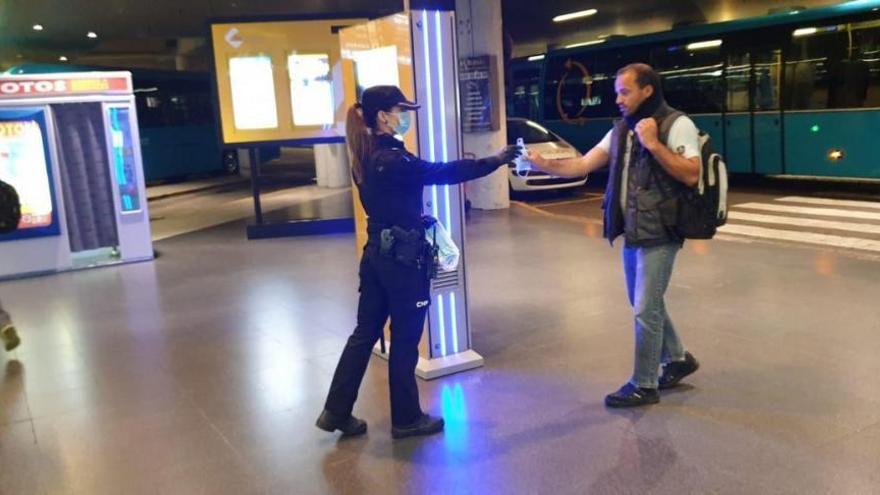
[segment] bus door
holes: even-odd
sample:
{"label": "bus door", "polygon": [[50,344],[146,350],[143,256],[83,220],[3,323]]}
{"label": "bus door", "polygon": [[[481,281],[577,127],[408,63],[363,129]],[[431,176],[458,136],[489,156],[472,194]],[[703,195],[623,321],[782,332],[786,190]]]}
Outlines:
{"label": "bus door", "polygon": [[775,46],[733,48],[727,52],[725,118],[725,158],[731,172],[769,174],[779,174],[783,172],[783,161],[782,150],[783,134],[780,98],[782,65],[782,49]]}

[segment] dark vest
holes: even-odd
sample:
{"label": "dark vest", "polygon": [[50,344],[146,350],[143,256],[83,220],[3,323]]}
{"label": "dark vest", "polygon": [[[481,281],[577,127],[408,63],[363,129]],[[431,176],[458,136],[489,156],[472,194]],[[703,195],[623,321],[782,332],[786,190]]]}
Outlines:
{"label": "dark vest", "polygon": [[[625,151],[629,129],[625,121],[621,119],[615,122],[611,137],[609,164],[610,168],[604,203],[604,236],[612,243],[619,235],[624,235],[627,247],[648,247],[683,241],[674,231],[677,198],[684,185],[669,175],[648,150],[642,148],[637,136],[633,136],[627,177],[626,208],[622,210],[621,203]],[[675,110],[664,103],[653,116],[661,129],[660,123]],[[661,135],[659,140],[665,144],[669,136]]]}

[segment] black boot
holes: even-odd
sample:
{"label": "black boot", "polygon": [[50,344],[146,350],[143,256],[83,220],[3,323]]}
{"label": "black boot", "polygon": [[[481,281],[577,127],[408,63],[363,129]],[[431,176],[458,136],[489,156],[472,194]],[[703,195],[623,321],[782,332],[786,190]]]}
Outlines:
{"label": "black boot", "polygon": [[441,418],[436,418],[424,413],[417,421],[409,425],[401,426],[392,426],[392,438],[397,439],[413,436],[425,436],[435,434],[440,432],[444,429],[445,421]]}
{"label": "black boot", "polygon": [[341,419],[325,409],[316,422],[317,427],[328,432],[334,432],[338,430],[342,432],[343,436],[356,436],[361,435],[367,432],[367,423],[351,415],[346,418]]}
{"label": "black boot", "polygon": [[6,351],[12,351],[20,345],[20,339],[18,335],[15,327],[11,325],[8,325],[1,330],[0,331],[0,337],[2,337],[3,344]]}
{"label": "black boot", "polygon": [[605,406],[613,408],[618,408],[635,407],[658,403],[660,399],[659,393],[657,389],[649,388],[640,388],[628,382],[617,391],[605,397]]}
{"label": "black boot", "polygon": [[675,387],[681,380],[699,369],[699,363],[689,352],[685,352],[685,361],[671,362],[663,366],[663,372],[659,380],[659,390],[667,389]]}

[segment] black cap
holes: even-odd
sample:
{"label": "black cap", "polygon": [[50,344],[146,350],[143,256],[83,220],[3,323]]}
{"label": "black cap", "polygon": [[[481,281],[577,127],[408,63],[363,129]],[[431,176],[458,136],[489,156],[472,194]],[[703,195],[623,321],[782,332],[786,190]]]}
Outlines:
{"label": "black cap", "polygon": [[361,99],[361,106],[365,119],[369,123],[379,111],[390,111],[394,106],[398,106],[406,110],[417,110],[420,106],[414,102],[408,100],[399,88],[395,86],[385,85],[373,86],[364,90]]}

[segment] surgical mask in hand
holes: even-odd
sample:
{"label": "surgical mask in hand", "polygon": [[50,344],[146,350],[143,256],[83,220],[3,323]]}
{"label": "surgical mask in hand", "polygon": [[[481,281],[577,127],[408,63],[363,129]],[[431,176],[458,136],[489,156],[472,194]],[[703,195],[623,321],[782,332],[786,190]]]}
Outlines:
{"label": "surgical mask in hand", "polygon": [[514,161],[515,168],[517,175],[521,176],[525,176],[528,172],[532,170],[531,163],[526,157],[526,149],[522,138],[521,137],[517,139],[516,145],[520,150],[520,154]]}

